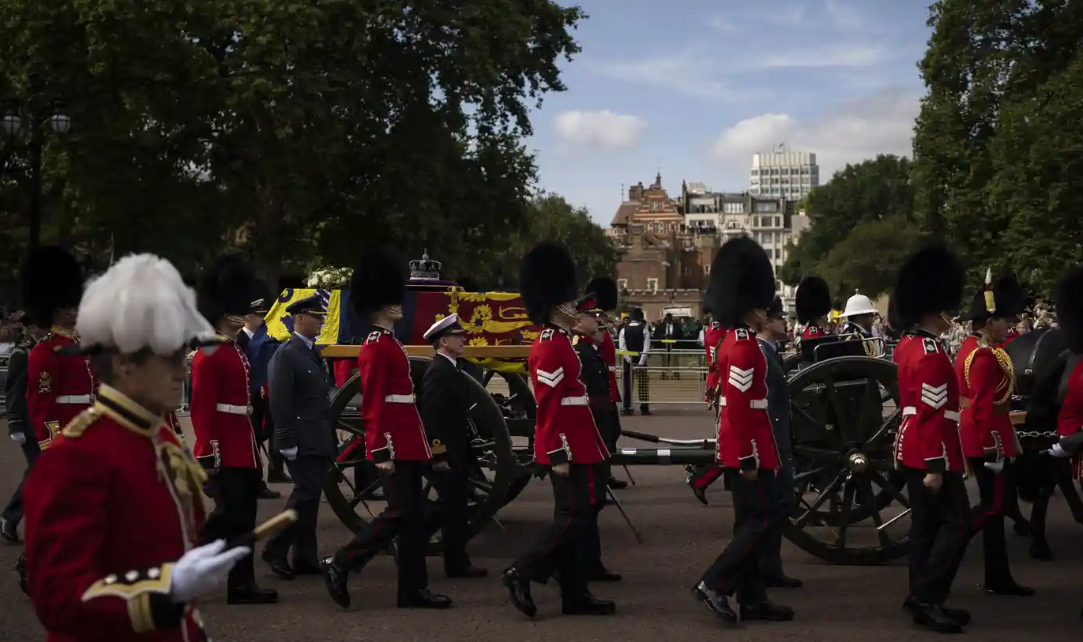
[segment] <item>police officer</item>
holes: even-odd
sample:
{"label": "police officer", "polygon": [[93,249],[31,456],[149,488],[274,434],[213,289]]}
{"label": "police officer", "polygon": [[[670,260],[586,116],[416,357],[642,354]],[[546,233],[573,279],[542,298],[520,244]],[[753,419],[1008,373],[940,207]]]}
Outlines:
{"label": "police officer", "polygon": [[462,368],[466,333],[456,314],[451,314],[432,325],[424,334],[424,339],[433,345],[436,352],[425,373],[419,397],[419,409],[430,444],[433,460],[429,476],[438,495],[438,501],[429,520],[430,535],[441,528],[445,574],[452,578],[479,578],[487,576],[487,570],[474,567],[466,550],[469,534],[468,495],[470,474],[477,465],[472,446],[471,405],[471,381]]}
{"label": "police officer", "polygon": [[619,349],[623,352],[634,352],[635,356],[624,354],[623,371],[623,415],[634,415],[632,407],[632,389],[633,379],[637,380],[642,415],[650,415],[649,400],[649,391],[650,387],[649,374],[644,370],[637,370],[646,366],[648,353],[651,345],[650,331],[645,322],[643,310],[635,307],[630,313],[631,321],[619,332]]}
{"label": "police officer", "polygon": [[390,251],[378,248],[363,252],[351,278],[350,302],[359,318],[369,320],[373,327],[359,353],[358,366],[362,391],[361,414],[365,427],[365,444],[368,460],[375,464],[384,482],[388,506],[330,559],[325,561],[325,584],[331,599],[344,608],[349,606],[348,573],[358,572],[378,553],[385,550],[397,537],[398,569],[398,607],[439,609],[451,607],[451,598],[429,592],[425,555],[426,540],[425,501],[422,481],[432,457],[427,436],[416,407],[409,359],[402,345],[393,334],[394,324],[403,318],[402,307],[407,276],[402,259]]}
{"label": "police officer", "polygon": [[952,363],[939,339],[952,325],[948,313],[957,308],[963,291],[964,271],[957,257],[943,246],[931,245],[912,254],[899,270],[893,296],[894,311],[906,333],[893,354],[899,371],[900,403],[903,417],[895,443],[895,459],[905,478],[911,506],[909,594],[903,605],[917,624],[938,632],[958,633],[971,619],[965,610],[947,608],[945,604],[972,529],[968,496],[964,484],[965,462],[958,429],[960,403],[959,388]]}
{"label": "police officer", "polygon": [[730,329],[718,352],[717,361],[721,380],[720,413],[717,437],[717,461],[731,473],[735,516],[734,537],[705,573],[693,591],[694,597],[725,622],[734,623],[739,618],[727,599],[738,592],[741,620],[783,621],[794,618],[793,609],[768,601],[759,561],[764,543],[781,525],[783,510],[777,472],[781,464],[775,444],[768,407],[767,360],[755,337],[767,323],[767,312],[775,298],[775,281],[771,263],[762,247],[748,237],[729,240],[719,250],[711,267],[710,307],[724,327]]}
{"label": "police officer", "polygon": [[[28,474],[41,451],[33,434],[27,406],[27,356],[43,333],[28,315],[24,315],[22,322],[24,326],[24,333],[9,355],[5,385],[5,407],[9,433],[12,440],[18,444],[26,460]],[[22,492],[24,483],[20,483],[0,517],[0,538],[12,544],[19,543],[18,527],[23,516]]]}
{"label": "police officer", "polygon": [[[198,351],[192,360],[190,414],[195,437],[194,454],[214,478],[215,509],[208,519],[203,534],[204,543],[220,539],[228,540],[245,535],[255,527],[261,481],[262,462],[251,418],[250,368],[247,358],[234,339],[244,324],[244,316],[250,313],[256,281],[251,269],[236,254],[220,258],[200,282],[197,296],[200,311],[220,335],[224,344],[212,351]],[[239,562],[230,573],[227,585],[227,601],[231,604],[264,604],[278,601],[277,591],[259,588],[256,582],[252,556],[248,556]]]}
{"label": "police officer", "polygon": [[[276,432],[273,442],[286,460],[294,485],[286,506],[297,511],[298,520],[292,527],[280,533],[267,543],[262,555],[276,575],[288,580],[297,575],[322,575],[319,565],[316,534],[317,519],[325,474],[337,451],[337,443],[329,401],[330,385],[327,374],[315,343],[321,332],[326,311],[320,297],[313,296],[292,303],[285,311],[293,317],[293,335],[276,352],[270,377],[269,409]],[[293,551],[292,566],[287,558],[292,547]]]}
{"label": "police officer", "polygon": [[567,615],[586,614],[605,615],[616,613],[615,603],[595,597],[588,591],[584,554],[592,528],[600,484],[592,482],[609,455],[590,410],[581,364],[571,340],[571,327],[578,317],[577,304],[579,298],[574,261],[564,248],[550,241],[535,247],[524,257],[519,275],[521,296],[531,321],[544,328],[532,345],[528,359],[531,381],[537,400],[537,424],[534,445],[535,462],[546,470],[552,484],[555,506],[552,522],[539,532],[529,546],[504,573],[503,581],[514,607],[530,618],[538,612],[529,587],[532,580],[548,578],[558,570],[563,613]]}

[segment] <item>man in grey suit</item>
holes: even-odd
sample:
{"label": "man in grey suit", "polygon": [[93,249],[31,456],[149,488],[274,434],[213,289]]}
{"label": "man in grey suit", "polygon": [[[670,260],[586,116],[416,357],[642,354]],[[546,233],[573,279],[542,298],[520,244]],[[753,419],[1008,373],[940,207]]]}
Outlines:
{"label": "man in grey suit", "polygon": [[[314,296],[293,303],[286,309],[293,319],[293,333],[289,340],[278,349],[271,362],[269,388],[269,406],[275,428],[274,443],[284,457],[295,486],[286,505],[298,512],[298,522],[269,541],[261,555],[275,573],[287,581],[297,575],[322,575],[318,562],[316,527],[324,475],[336,453],[337,440],[334,432],[329,398],[330,382],[315,342],[321,331],[326,311],[320,297]],[[288,557],[291,546],[294,551],[291,567]]]}
{"label": "man in grey suit", "polygon": [[[777,489],[784,494],[782,501],[787,516],[794,505],[794,480],[789,387],[782,358],[778,351],[778,342],[787,340],[786,325],[781,301],[777,296],[768,311],[768,322],[764,330],[757,337],[767,362],[768,410],[780,458]],[[761,550],[760,569],[767,586],[781,588],[799,588],[803,584],[800,580],[786,576],[783,570],[781,558],[782,529],[774,529]]]}

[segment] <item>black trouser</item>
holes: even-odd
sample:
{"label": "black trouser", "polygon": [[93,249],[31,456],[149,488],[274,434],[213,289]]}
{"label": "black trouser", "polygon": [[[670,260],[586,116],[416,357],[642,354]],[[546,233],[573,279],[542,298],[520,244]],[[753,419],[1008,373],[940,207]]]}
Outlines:
{"label": "black trouser", "polygon": [[28,464],[22,480],[9,501],[2,514],[3,519],[17,527],[23,517],[22,491],[25,480],[28,475],[41,451],[33,435],[25,435],[27,440],[19,445]]}
{"label": "black trouser", "polygon": [[281,478],[283,475],[284,459],[276,447],[274,435],[274,428],[270,411],[265,399],[258,395],[252,395],[252,405],[253,410],[251,418],[258,440],[263,444],[269,460],[266,477],[261,469],[261,479],[268,479]]}
{"label": "black trouser", "polygon": [[733,538],[701,578],[706,587],[720,595],[731,596],[739,591],[738,599],[741,604],[752,605],[761,603],[767,599],[760,563],[763,547],[776,529],[781,528],[782,502],[776,471],[760,469],[755,479],[748,480],[735,470],[730,471],[735,518]]}
{"label": "black trouser", "polygon": [[331,459],[322,457],[301,456],[292,461],[287,460],[286,464],[293,481],[293,489],[286,503],[286,508],[297,510],[298,520],[294,525],[278,534],[268,542],[265,549],[268,555],[276,559],[286,559],[292,546],[294,566],[309,568],[318,568],[318,557],[316,529],[323,484]]}
{"label": "black trouser", "polygon": [[789,516],[795,505],[793,472],[792,467],[792,457],[784,456],[782,461],[786,462],[777,473],[777,489],[781,514],[779,522],[779,527],[772,530],[765,539],[759,560],[759,569],[762,577],[771,580],[778,580],[785,577],[781,559],[781,548],[783,536],[782,520]]}
{"label": "black trouser", "polygon": [[971,458],[969,462],[978,484],[980,495],[980,503],[972,510],[972,537],[980,530],[982,534],[986,586],[1004,585],[1013,582],[1009,564],[1005,532],[1005,510],[1011,497],[1016,494],[1013,464],[1005,459],[1003,471],[997,473],[985,467],[983,458]]}
{"label": "black trouser", "polygon": [[973,529],[969,501],[961,472],[951,471],[942,474],[942,487],[936,492],[923,485],[927,471],[903,467],[911,507],[910,550],[910,597],[927,604],[942,605],[947,598]]}
{"label": "black trouser", "polygon": [[[206,544],[219,539],[229,540],[247,534],[255,528],[257,516],[257,504],[261,486],[261,470],[257,468],[241,468],[223,467],[213,476],[212,497],[216,504],[204,527],[200,544]],[[239,561],[229,573],[227,585],[229,589],[245,588],[255,583],[255,578],[253,557],[249,555]]]}
{"label": "black trouser", "polygon": [[387,500],[387,507],[362,529],[348,544],[337,551],[333,561],[336,567],[348,572],[358,572],[377,554],[385,549],[398,537],[398,591],[400,596],[407,596],[428,586],[426,563],[426,526],[425,507],[426,499],[423,492],[423,474],[429,466],[429,462],[411,461],[396,461],[394,471],[390,473],[380,473]]}
{"label": "black trouser", "polygon": [[425,473],[439,497],[433,504],[427,517],[426,542],[439,530],[442,534],[443,554],[445,572],[452,573],[470,568],[472,564],[466,550],[469,537],[468,482],[470,467],[464,462],[449,463],[450,468],[444,471],[430,470]]}
{"label": "black trouser", "polygon": [[632,392],[633,388],[633,380],[638,381],[638,388],[641,410],[649,410],[649,375],[646,370],[641,370],[628,361],[623,361],[622,380],[622,398],[624,410],[628,411],[632,410],[633,396]]}
{"label": "black trouser", "polygon": [[566,600],[573,600],[587,593],[587,569],[584,562],[596,515],[595,511],[597,484],[591,484],[595,470],[593,465],[574,464],[569,465],[569,474],[565,476],[557,475],[550,466],[548,475],[553,489],[554,501],[553,521],[542,528],[528,548],[515,560],[513,567],[521,576],[542,582],[546,581],[555,571],[559,571],[559,578],[562,597]]}

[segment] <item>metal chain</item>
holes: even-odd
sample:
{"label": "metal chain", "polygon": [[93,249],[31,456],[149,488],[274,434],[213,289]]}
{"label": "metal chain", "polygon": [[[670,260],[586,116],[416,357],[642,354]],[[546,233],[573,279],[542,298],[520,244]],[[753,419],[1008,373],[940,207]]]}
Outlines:
{"label": "metal chain", "polygon": [[1058,433],[1055,431],[1016,431],[1016,436],[1021,439],[1028,438],[1046,438],[1057,437]]}

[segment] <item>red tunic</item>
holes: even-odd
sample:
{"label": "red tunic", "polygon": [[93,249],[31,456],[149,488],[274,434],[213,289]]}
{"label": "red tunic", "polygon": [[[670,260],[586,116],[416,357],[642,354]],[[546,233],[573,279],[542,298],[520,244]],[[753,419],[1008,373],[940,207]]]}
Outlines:
{"label": "red tunic", "polygon": [[262,465],[251,419],[249,368],[248,360],[238,345],[231,340],[214,348],[198,350],[192,361],[190,414],[195,436],[194,455],[206,468],[257,468]]}
{"label": "red tunic", "polygon": [[533,344],[528,357],[528,366],[537,404],[537,416],[534,447],[535,460],[541,465],[556,465],[564,463],[591,464],[605,461],[609,455],[590,410],[586,387],[581,378],[582,366],[567,331],[558,327],[547,327]]}
{"label": "red tunic", "polygon": [[911,468],[932,472],[957,471],[961,473],[966,471],[959,433],[959,386],[951,361],[938,340],[931,335],[923,333],[904,336],[895,349],[894,360],[898,367],[899,387],[903,419],[896,439],[895,458],[898,463]]}
{"label": "red tunic", "polygon": [[779,459],[768,411],[767,394],[767,362],[753,331],[746,328],[738,328],[727,334],[718,351],[717,362],[722,394],[719,398],[719,416],[716,459],[722,465],[730,468],[778,470]]}
{"label": "red tunic", "polygon": [[803,339],[814,339],[829,335],[829,333],[817,325],[808,325],[803,329],[801,337]]}
{"label": "red tunic", "polygon": [[997,403],[1014,384],[1012,374],[1003,370],[993,350],[1001,350],[983,342],[979,335],[972,334],[964,340],[956,356],[954,367],[959,387],[959,392],[963,407],[959,427],[964,456],[978,458],[997,451],[997,458],[1014,457],[1021,453],[1010,417],[1010,395],[1001,402]]}
{"label": "red tunic", "polygon": [[1015,326],[1011,326],[1008,328],[1006,340],[1000,344],[1000,347],[1004,347],[1020,336]]}
{"label": "red tunic", "polygon": [[615,403],[619,403],[621,399],[617,383],[616,370],[616,347],[611,335],[608,331],[604,331],[602,340],[599,346],[600,354],[603,362],[607,367],[609,375],[609,384],[611,400]]}
{"label": "red tunic", "polygon": [[49,642],[197,641],[206,639],[196,602],[176,605],[169,595],[173,563],[197,543],[204,516],[201,491],[204,473],[164,421],[104,384],[95,405],[71,422],[37,460],[24,489],[29,590],[37,615],[47,631]]}
{"label": "red tunic", "polygon": [[362,395],[361,413],[365,428],[365,440],[368,460],[378,463],[388,461],[429,461],[432,457],[427,436],[415,404],[414,389],[409,359],[402,345],[389,330],[381,328],[369,333],[359,354],[358,363]]}
{"label": "red tunic", "polygon": [[713,321],[704,333],[704,346],[706,353],[706,361],[708,368],[706,387],[706,400],[710,401],[717,390],[719,383],[719,375],[716,366],[716,348],[724,339],[726,335],[726,331],[719,322]]}
{"label": "red tunic", "polygon": [[332,370],[336,387],[341,387],[349,380],[353,373],[352,369],[355,361],[349,358],[332,359]]}
{"label": "red tunic", "polygon": [[86,356],[57,354],[56,350],[73,346],[77,343],[72,332],[54,327],[50,334],[32,348],[28,356],[27,400],[29,416],[41,449],[47,448],[55,435],[76,416],[92,404],[95,384],[89,360]]}
{"label": "red tunic", "polygon": [[[1083,430],[1083,361],[1075,366],[1069,376],[1066,395],[1058,415],[1057,432],[1061,437],[1069,437]],[[1083,477],[1083,457],[1076,456],[1075,461],[1075,473],[1077,477]]]}

